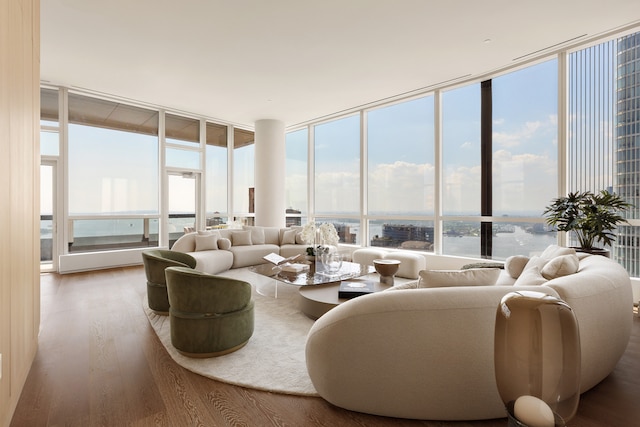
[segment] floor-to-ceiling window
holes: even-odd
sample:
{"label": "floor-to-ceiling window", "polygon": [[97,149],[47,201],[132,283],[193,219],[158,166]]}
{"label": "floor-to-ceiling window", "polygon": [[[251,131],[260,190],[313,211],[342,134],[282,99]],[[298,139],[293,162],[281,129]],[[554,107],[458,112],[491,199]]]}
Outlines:
{"label": "floor-to-ceiling window", "polygon": [[480,84],[476,83],[442,92],[441,99],[442,123],[442,221],[442,252],[451,255],[474,257],[481,257],[480,226],[481,182],[481,109]]}
{"label": "floor-to-ceiling window", "polygon": [[170,244],[187,232],[194,231],[197,227],[199,200],[199,182],[201,174],[200,121],[197,119],[166,113],[164,122],[165,138],[165,168],[167,175],[168,190],[167,194],[168,200],[168,219],[167,224]]}
{"label": "floor-to-ceiling window", "polygon": [[296,131],[287,133],[285,141],[286,146],[285,177],[286,226],[306,224],[308,199],[308,130],[305,128]]}
{"label": "floor-to-ceiling window", "polygon": [[145,246],[157,244],[159,207],[158,192],[158,112],[100,99],[70,93],[68,99],[68,215],[70,227],[68,231],[68,248],[69,252]]}
{"label": "floor-to-ceiling window", "polygon": [[235,215],[234,219],[240,223],[247,225],[253,225],[255,218],[255,197],[254,193],[255,189],[254,177],[255,173],[255,148],[254,133],[250,131],[239,129],[234,129],[233,176],[233,210]]}
{"label": "floor-to-ceiling window", "polygon": [[431,95],[366,112],[367,191],[366,214],[368,226],[368,241],[370,246],[374,246],[432,251],[434,239],[435,184],[434,133],[434,97]]}
{"label": "floor-to-ceiling window", "polygon": [[568,191],[611,191],[621,195],[634,206],[626,215],[629,223],[618,227],[617,238],[611,249],[613,258],[622,264],[632,276],[640,276],[640,33],[635,33],[572,52],[568,56],[569,80],[569,98]]}
{"label": "floor-to-ceiling window", "polygon": [[555,234],[547,230],[541,218],[544,208],[558,193],[558,106],[557,60],[551,60],[515,71],[492,79],[492,214],[493,218],[491,257],[502,260],[515,253],[530,255],[541,251],[556,240]]}
{"label": "floor-to-ceiling window", "polygon": [[332,222],[336,227],[342,243],[360,244],[360,163],[361,159],[360,150],[360,115],[353,115],[343,118],[314,126],[314,148],[315,170],[314,177],[315,213],[317,222]]}
{"label": "floor-to-ceiling window", "polygon": [[60,222],[57,195],[60,147],[59,102],[59,90],[42,88],[41,93],[40,147],[41,161],[40,192],[40,251],[41,271],[57,270],[57,257],[59,250],[59,236],[58,231]]}
{"label": "floor-to-ceiling window", "polygon": [[206,129],[206,227],[213,227],[221,226],[227,222],[228,202],[227,198],[228,190],[228,180],[227,176],[228,170],[227,164],[228,152],[227,148],[228,130],[228,126],[207,122]]}

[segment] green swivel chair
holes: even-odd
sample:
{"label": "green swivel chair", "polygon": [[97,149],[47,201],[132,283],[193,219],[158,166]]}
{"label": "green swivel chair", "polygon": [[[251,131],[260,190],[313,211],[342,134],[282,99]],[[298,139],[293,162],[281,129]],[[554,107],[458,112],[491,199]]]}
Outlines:
{"label": "green swivel chair", "polygon": [[149,308],[157,314],[164,315],[169,315],[169,303],[166,286],[165,271],[166,267],[177,266],[195,268],[196,260],[191,256],[185,253],[175,251],[159,249],[145,250],[142,255],[147,281],[147,295]]}
{"label": "green swivel chair", "polygon": [[170,309],[171,344],[182,354],[189,357],[209,357],[220,356],[238,350],[246,344],[254,331],[254,303],[251,297],[251,285],[244,281],[213,275],[182,267],[169,267],[165,271]]}

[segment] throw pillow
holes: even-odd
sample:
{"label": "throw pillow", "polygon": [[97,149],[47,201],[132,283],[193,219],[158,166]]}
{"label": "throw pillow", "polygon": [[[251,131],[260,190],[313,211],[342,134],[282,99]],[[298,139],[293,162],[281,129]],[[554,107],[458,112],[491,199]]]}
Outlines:
{"label": "throw pillow", "polygon": [[542,269],[549,260],[542,258],[538,256],[534,256],[530,258],[522,272],[514,284],[514,286],[534,286],[543,284],[547,281],[540,273]]}
{"label": "throw pillow", "polygon": [[295,244],[296,242],[296,237],[297,231],[292,229],[293,230],[287,230],[283,233],[282,238],[281,245],[290,244]]}
{"label": "throw pillow", "polygon": [[500,269],[496,268],[478,268],[480,269],[456,270],[423,270],[419,272],[420,280],[417,287],[425,287],[429,288],[438,287],[467,286],[486,286],[495,284],[500,274]]}
{"label": "throw pillow", "polygon": [[232,245],[230,240],[226,238],[220,238],[217,243],[220,250],[228,250],[230,249]]}
{"label": "throw pillow", "polygon": [[256,245],[260,245],[265,244],[265,233],[263,228],[262,227],[250,226],[243,226],[243,229],[251,232],[251,244]]}
{"label": "throw pillow", "polygon": [[251,236],[251,231],[235,231],[231,233],[231,241],[233,246],[237,246],[252,245]]}
{"label": "throw pillow", "polygon": [[195,251],[216,250],[219,248],[217,243],[219,236],[214,234],[197,234],[195,237]]}
{"label": "throw pillow", "polygon": [[548,281],[541,275],[540,271],[540,267],[536,265],[530,268],[526,268],[518,278],[513,286],[537,286],[542,285]]}
{"label": "throw pillow", "polygon": [[512,278],[517,279],[523,271],[525,267],[529,260],[529,258],[525,256],[521,255],[515,255],[507,258],[505,262],[505,269]]}
{"label": "throw pillow", "polygon": [[302,239],[302,234],[301,232],[297,232],[295,238],[295,243],[298,244],[305,244],[305,243]]}
{"label": "throw pillow", "polygon": [[559,277],[577,273],[579,266],[579,260],[577,254],[571,254],[559,256],[546,263],[540,272],[543,277],[549,280]]}
{"label": "throw pillow", "polygon": [[207,235],[211,234],[211,231],[207,230],[198,230],[197,233],[199,235]]}

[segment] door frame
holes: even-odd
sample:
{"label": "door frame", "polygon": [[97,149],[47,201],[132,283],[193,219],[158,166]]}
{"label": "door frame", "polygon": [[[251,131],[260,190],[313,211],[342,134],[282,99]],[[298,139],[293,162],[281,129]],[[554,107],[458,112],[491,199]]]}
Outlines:
{"label": "door frame", "polygon": [[169,176],[175,176],[192,177],[195,181],[195,191],[194,195],[195,201],[195,230],[201,230],[205,228],[205,216],[203,212],[204,206],[202,194],[202,171],[182,168],[175,168],[166,168],[163,179],[163,196],[161,200],[163,200],[163,205],[160,228],[161,228],[160,237],[159,247],[169,247]]}
{"label": "door frame", "polygon": [[60,190],[60,185],[62,181],[61,172],[58,159],[54,157],[41,157],[40,166],[48,166],[52,168],[52,229],[52,258],[50,268],[47,263],[40,263],[40,268],[42,272],[57,272],[59,264],[59,255],[63,253],[61,249],[64,242],[60,238],[60,231],[63,230],[63,215],[61,211],[62,202],[59,199],[62,194]]}

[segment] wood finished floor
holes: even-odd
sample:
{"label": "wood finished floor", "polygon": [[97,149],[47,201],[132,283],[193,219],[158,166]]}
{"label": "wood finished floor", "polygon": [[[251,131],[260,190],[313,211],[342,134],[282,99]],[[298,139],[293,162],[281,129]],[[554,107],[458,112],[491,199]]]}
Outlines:
{"label": "wood finished floor", "polygon": [[[141,266],[67,275],[42,274],[42,317],[39,349],[11,423],[11,427],[68,426],[371,426],[472,426],[481,427],[506,426],[506,419],[468,422],[450,422],[401,420],[356,413],[334,407],[320,398],[289,396],[247,389],[207,379],[183,369],[170,358],[150,326],[140,304],[146,293],[144,271]],[[634,318],[633,334],[628,349],[613,373],[596,387],[582,396],[577,416],[568,425],[578,427],[640,425],[640,318]]]}

